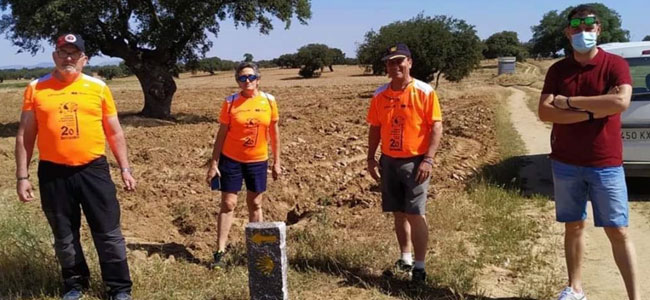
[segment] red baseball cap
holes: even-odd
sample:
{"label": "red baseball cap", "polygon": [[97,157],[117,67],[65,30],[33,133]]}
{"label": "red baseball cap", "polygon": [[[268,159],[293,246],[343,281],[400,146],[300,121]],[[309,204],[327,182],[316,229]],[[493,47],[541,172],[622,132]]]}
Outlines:
{"label": "red baseball cap", "polygon": [[58,48],[68,44],[74,45],[76,47],[82,52],[85,52],[85,44],[83,39],[80,35],[69,33],[65,34],[58,37],[56,43],[56,47]]}

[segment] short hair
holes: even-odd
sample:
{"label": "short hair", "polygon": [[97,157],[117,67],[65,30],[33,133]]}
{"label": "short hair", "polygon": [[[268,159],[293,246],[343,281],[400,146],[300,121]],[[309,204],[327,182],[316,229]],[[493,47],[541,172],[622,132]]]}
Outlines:
{"label": "short hair", "polygon": [[596,10],[592,6],[583,4],[574,8],[568,13],[567,17],[567,21],[570,22],[572,18],[576,15],[580,14],[581,15],[592,15],[596,16],[596,20],[599,21],[598,14]]}
{"label": "short hair", "polygon": [[234,73],[235,78],[237,78],[242,70],[246,68],[250,68],[253,69],[255,75],[259,78],[261,78],[261,74],[260,74],[258,66],[254,63],[250,62],[241,62],[237,67],[235,70],[235,75]]}

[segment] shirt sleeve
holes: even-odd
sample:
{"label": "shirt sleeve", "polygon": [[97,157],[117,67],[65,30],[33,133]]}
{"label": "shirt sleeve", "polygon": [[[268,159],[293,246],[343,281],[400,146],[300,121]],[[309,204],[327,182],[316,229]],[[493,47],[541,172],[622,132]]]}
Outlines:
{"label": "shirt sleeve", "polygon": [[222,104],[220,113],[219,118],[219,122],[223,124],[228,124],[230,123],[229,108],[229,106],[232,104],[226,99],[225,98]]}
{"label": "shirt sleeve", "polygon": [[23,101],[22,111],[32,111],[34,107],[33,98],[33,96],[34,88],[32,84],[29,84],[26,88],[24,92]]}
{"label": "shirt sleeve", "polygon": [[438,97],[436,92],[435,91],[431,91],[428,96],[428,102],[427,100],[428,105],[427,110],[428,110],[427,115],[427,120],[431,125],[435,122],[443,121],[442,120],[442,115]]}
{"label": "shirt sleeve", "polygon": [[618,57],[610,70],[610,87],[619,86],[624,84],[628,84],[632,85],[632,80],[628,62],[624,59]]}
{"label": "shirt sleeve", "polygon": [[379,113],[377,107],[377,101],[378,101],[376,97],[373,97],[371,101],[366,120],[368,124],[372,125],[373,126],[379,126],[381,125],[379,117]]}
{"label": "shirt sleeve", "polygon": [[274,122],[279,120],[279,114],[277,105],[277,101],[273,100],[271,101],[270,99],[271,115],[271,121]]}
{"label": "shirt sleeve", "polygon": [[557,76],[556,65],[558,64],[554,64],[554,65],[550,67],[546,75],[544,82],[544,85],[541,94],[554,94],[552,95],[558,94],[557,80]]}
{"label": "shirt sleeve", "polygon": [[117,111],[115,103],[111,92],[108,86],[104,86],[102,92],[102,112],[105,117],[109,117],[117,115]]}

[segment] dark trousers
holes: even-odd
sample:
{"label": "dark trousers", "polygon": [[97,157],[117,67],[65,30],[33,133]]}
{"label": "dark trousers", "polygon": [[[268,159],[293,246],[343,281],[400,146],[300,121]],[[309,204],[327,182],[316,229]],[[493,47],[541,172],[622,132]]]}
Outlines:
{"label": "dark trousers", "polygon": [[109,294],[114,294],[118,292],[130,292],[132,284],[127,263],[125,241],[120,229],[120,209],[116,194],[116,188],[110,177],[109,167],[105,157],[101,157],[83,166],[68,166],[45,161],[40,161],[38,169],[42,207],[52,230],[55,240],[54,246],[57,258],[61,265],[64,282],[64,293],[73,288],[82,289],[88,286],[89,270],[82,251],[79,229],[82,208],[90,228],[94,244],[97,249],[103,281],[109,289]]}

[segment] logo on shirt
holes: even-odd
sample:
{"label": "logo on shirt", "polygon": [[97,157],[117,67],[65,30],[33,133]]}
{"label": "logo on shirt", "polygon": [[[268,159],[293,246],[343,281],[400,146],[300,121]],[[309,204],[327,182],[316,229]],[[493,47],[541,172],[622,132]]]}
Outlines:
{"label": "logo on shirt", "polygon": [[405,116],[395,116],[391,121],[390,130],[389,150],[399,151],[402,151],[403,145],[403,139],[405,123]]}
{"label": "logo on shirt", "polygon": [[59,112],[57,120],[60,126],[60,139],[79,139],[78,119],[77,114],[78,108],[78,104],[74,102],[63,102],[59,107]]}
{"label": "logo on shirt", "polygon": [[257,119],[249,118],[244,125],[244,131],[243,146],[246,147],[255,147],[255,146],[257,142],[259,129],[259,122]]}

